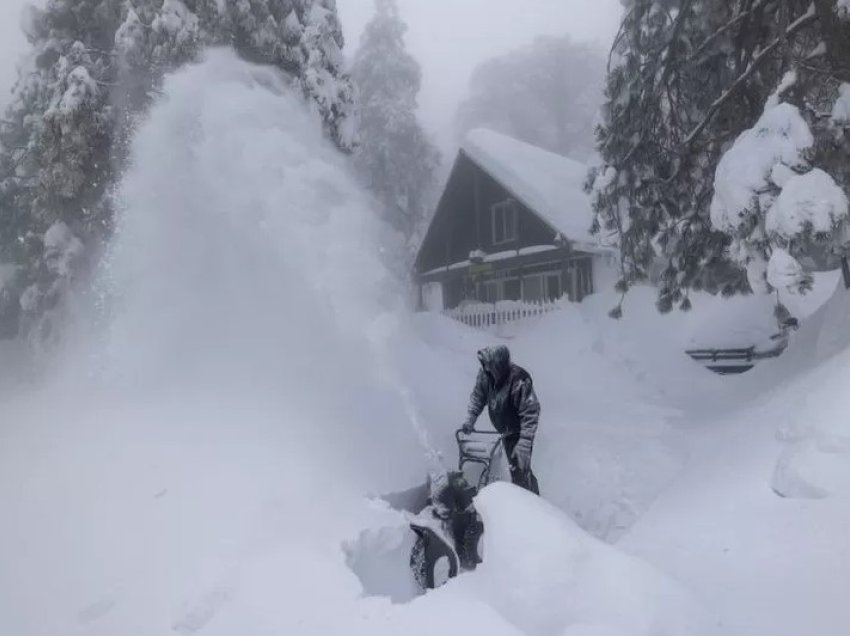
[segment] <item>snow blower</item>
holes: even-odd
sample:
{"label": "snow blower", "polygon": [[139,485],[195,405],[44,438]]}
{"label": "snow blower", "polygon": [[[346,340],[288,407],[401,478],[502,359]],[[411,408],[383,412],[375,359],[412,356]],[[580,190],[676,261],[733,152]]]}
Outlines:
{"label": "snow blower", "polygon": [[474,570],[482,560],[483,522],[473,506],[473,499],[479,490],[498,478],[493,469],[503,449],[502,436],[496,432],[475,430],[468,434],[459,429],[455,435],[459,452],[458,470],[429,478],[429,497],[424,509],[410,519],[410,525],[417,537],[410,556],[410,565],[417,583],[422,591],[439,587],[463,571]]}

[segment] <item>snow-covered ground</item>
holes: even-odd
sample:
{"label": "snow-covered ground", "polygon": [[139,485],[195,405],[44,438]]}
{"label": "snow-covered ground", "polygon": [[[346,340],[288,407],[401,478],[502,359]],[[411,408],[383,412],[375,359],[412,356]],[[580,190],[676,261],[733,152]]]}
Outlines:
{"label": "snow-covered ground", "polygon": [[[806,319],[786,355],[739,379],[712,375],[682,353],[690,345],[730,345],[720,319],[741,315],[754,323],[734,336],[744,341],[773,327],[765,299],[695,299],[692,313],[658,316],[649,290],[634,289],[621,322],[606,317],[616,298],[606,292],[521,326],[508,340],[515,357],[533,375],[544,410],[534,459],[544,501],[502,484],[484,491],[478,503],[487,526],[485,566],[426,596],[413,597],[406,567],[404,517],[372,496],[417,486],[435,463],[455,461],[453,432],[462,420],[476,369],[475,350],[499,339],[435,315],[411,315],[381,260],[382,231],[339,154],[323,140],[318,120],[277,76],[215,51],[206,62],[174,76],[134,143],[133,164],[120,191],[124,207],[100,281],[96,310],[42,380],[0,395],[0,634],[27,636],[366,634],[468,634],[552,636],[844,635],[850,618],[842,593],[849,589],[850,431],[842,418],[849,360],[844,325],[850,303],[843,287],[821,310],[791,309]],[[815,288],[823,301],[839,280],[826,275]]]}

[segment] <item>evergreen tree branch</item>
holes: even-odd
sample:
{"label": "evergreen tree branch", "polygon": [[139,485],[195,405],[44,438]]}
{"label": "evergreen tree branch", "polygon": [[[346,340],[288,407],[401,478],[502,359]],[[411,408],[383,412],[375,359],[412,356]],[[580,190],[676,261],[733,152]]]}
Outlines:
{"label": "evergreen tree branch", "polygon": [[768,59],[779,47],[791,37],[819,19],[813,7],[796,20],[777,38],[755,56],[746,70],[733,81],[727,90],[712,103],[703,119],[699,122],[685,138],[682,144],[683,151],[693,143],[711,122],[717,113],[753,76],[764,61]]}
{"label": "evergreen tree branch", "polygon": [[826,57],[834,73],[844,81],[850,80],[850,67],[846,64],[850,57],[850,36],[847,29],[841,22],[836,14],[835,0],[813,0],[813,6],[822,26],[823,40],[826,47]]}
{"label": "evergreen tree branch", "polygon": [[716,30],[697,47],[688,57],[684,62],[685,66],[691,64],[722,36],[729,32],[736,27],[743,21],[752,16],[759,10],[775,0],[755,0],[749,8],[737,14],[730,20]]}

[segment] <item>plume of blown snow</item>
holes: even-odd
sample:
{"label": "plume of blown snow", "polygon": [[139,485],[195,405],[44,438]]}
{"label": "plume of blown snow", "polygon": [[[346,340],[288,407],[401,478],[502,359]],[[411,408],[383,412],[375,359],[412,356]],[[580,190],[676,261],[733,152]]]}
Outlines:
{"label": "plume of blown snow", "polygon": [[[131,163],[120,189],[116,233],[100,272],[98,320],[67,358],[50,386],[0,402],[0,502],[13,524],[0,524],[0,633],[27,636],[95,629],[124,634],[185,633],[219,617],[207,633],[263,632],[259,626],[273,620],[276,633],[292,633],[305,623],[324,624],[326,600],[334,596],[353,607],[358,593],[338,546],[359,527],[363,493],[411,486],[425,474],[425,459],[413,429],[405,425],[406,405],[375,367],[374,345],[389,335],[400,294],[380,260],[381,227],[341,155],[323,135],[320,121],[283,74],[243,62],[230,52],[212,51],[205,61],[171,76],[132,145]],[[253,610],[241,591],[253,583],[275,592],[268,602],[280,611]],[[247,570],[277,558],[275,570],[246,582]],[[311,575],[291,580],[292,565],[304,562]],[[347,624],[354,610],[337,619]]]}

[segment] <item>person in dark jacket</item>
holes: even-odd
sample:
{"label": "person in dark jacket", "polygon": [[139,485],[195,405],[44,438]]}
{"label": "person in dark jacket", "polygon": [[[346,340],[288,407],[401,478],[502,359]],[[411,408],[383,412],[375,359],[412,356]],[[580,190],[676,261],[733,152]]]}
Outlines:
{"label": "person in dark jacket", "polygon": [[477,353],[481,365],[468,407],[468,417],[463,426],[463,431],[468,434],[474,430],[474,426],[484,407],[488,407],[489,417],[496,431],[503,435],[505,451],[509,461],[513,483],[539,495],[538,482],[531,469],[531,457],[540,414],[540,407],[529,373],[511,362],[510,352],[505,345],[483,349]]}

